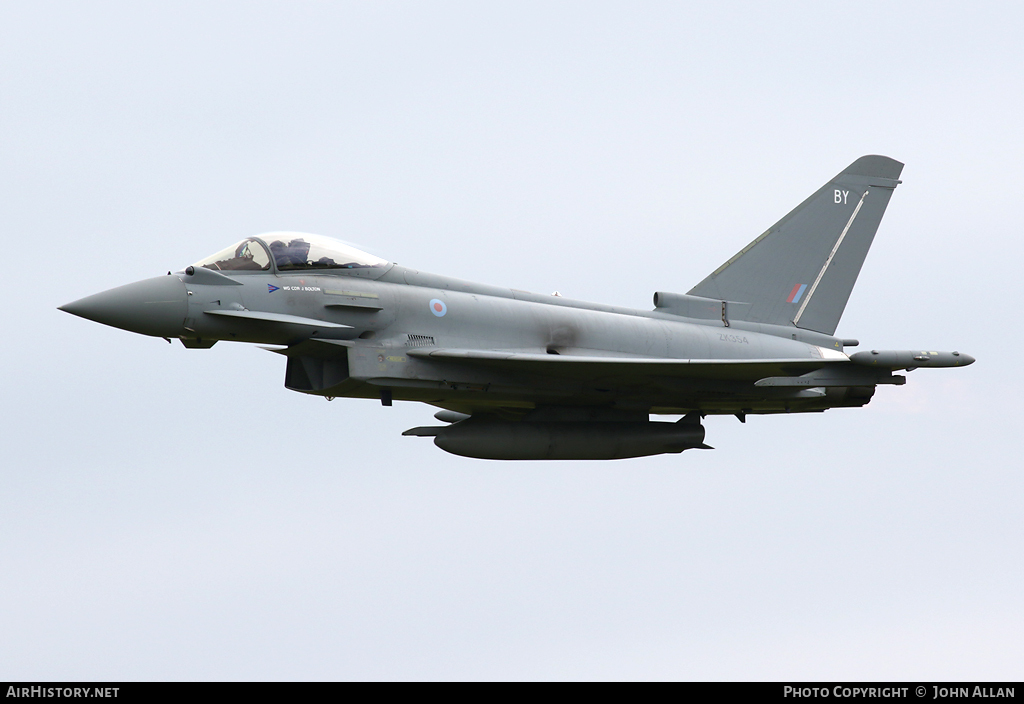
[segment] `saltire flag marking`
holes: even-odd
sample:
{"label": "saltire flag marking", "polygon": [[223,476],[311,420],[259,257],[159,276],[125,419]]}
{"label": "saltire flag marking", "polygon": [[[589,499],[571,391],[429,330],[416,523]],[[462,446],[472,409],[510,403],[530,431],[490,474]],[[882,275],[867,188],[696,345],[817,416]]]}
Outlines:
{"label": "saltire flag marking", "polygon": [[269,284],[267,284],[268,288],[268,293],[272,293],[278,290],[280,288]]}
{"label": "saltire flag marking", "polygon": [[786,301],[788,303],[798,303],[805,292],[807,288],[807,284],[796,284],[793,288]]}

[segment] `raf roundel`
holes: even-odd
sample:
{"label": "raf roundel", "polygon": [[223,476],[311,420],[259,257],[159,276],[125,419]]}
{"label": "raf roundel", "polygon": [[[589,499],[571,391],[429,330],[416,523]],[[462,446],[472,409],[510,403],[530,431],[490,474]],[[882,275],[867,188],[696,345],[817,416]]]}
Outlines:
{"label": "raf roundel", "polygon": [[438,317],[443,317],[447,311],[447,307],[444,302],[438,299],[432,299],[429,303],[429,307],[432,314]]}

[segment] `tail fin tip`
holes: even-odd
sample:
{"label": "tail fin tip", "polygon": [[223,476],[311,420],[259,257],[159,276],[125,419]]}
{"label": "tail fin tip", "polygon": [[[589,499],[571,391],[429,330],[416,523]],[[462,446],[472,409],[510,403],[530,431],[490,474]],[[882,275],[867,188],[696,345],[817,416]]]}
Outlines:
{"label": "tail fin tip", "polygon": [[898,180],[904,167],[903,163],[889,157],[878,155],[865,155],[852,162],[840,175],[845,175],[883,178],[893,180]]}

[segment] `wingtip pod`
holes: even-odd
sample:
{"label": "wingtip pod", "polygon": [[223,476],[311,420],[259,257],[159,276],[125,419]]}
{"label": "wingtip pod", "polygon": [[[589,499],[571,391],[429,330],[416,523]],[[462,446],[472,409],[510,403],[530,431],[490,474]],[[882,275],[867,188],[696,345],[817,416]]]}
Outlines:
{"label": "wingtip pod", "polygon": [[971,356],[957,351],[945,352],[930,350],[872,350],[859,352],[850,355],[850,361],[856,364],[892,369],[910,369],[923,367],[938,368],[946,368],[967,366],[977,361]]}

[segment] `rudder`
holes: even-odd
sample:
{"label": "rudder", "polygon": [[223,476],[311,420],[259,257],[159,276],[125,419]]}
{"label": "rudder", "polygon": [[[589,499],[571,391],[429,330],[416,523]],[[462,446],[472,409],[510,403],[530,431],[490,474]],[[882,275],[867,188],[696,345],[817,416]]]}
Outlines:
{"label": "rudder", "polygon": [[757,322],[785,325],[834,334],[893,191],[898,183],[904,164],[888,157],[871,155],[859,158],[691,290],[690,295],[750,304],[743,307],[742,319]]}

